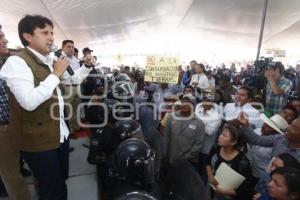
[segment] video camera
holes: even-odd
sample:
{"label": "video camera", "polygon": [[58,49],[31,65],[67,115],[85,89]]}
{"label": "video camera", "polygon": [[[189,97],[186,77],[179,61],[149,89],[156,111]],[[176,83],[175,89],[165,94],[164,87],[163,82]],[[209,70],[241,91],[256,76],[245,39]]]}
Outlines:
{"label": "video camera", "polygon": [[270,68],[275,67],[276,63],[277,62],[274,62],[272,57],[266,57],[268,58],[261,57],[260,60],[256,60],[254,63],[254,73],[257,74],[263,74],[265,70]]}

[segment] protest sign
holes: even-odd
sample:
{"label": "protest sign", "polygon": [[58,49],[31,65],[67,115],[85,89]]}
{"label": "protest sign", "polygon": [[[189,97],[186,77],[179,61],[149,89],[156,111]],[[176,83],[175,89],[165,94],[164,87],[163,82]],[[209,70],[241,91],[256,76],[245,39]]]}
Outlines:
{"label": "protest sign", "polygon": [[178,79],[179,71],[178,73],[179,62],[179,58],[177,57],[156,56],[148,56],[146,61],[145,74],[145,81],[151,82],[164,83],[173,83],[177,84],[178,83]]}

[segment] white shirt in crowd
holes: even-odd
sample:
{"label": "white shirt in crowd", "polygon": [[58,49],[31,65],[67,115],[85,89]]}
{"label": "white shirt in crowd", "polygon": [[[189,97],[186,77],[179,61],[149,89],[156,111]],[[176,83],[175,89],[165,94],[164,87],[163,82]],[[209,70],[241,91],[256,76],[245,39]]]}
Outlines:
{"label": "white shirt in crowd", "polygon": [[[8,86],[10,90],[14,95],[17,101],[23,109],[29,111],[33,111],[40,105],[47,100],[52,97],[54,89],[56,89],[59,104],[60,120],[60,142],[63,143],[64,139],[68,139],[69,132],[64,119],[64,102],[61,91],[59,88],[60,79],[54,74],[49,74],[45,80],[40,82],[39,86],[35,87],[34,84],[34,78],[33,74],[31,70],[26,63],[21,57],[17,56],[10,56],[6,62],[3,66],[0,72],[0,77],[6,80]],[[44,63],[48,66],[51,72],[53,71],[53,63],[54,57],[50,55],[45,56],[34,50],[29,47],[26,47]],[[79,84],[85,79],[91,70],[90,68],[82,67],[72,76],[72,80],[76,80]],[[70,76],[66,72],[63,76]]]}
{"label": "white shirt in crowd", "polygon": [[262,122],[260,118],[260,112],[248,103],[247,103],[242,106],[240,106],[235,103],[228,103],[224,108],[223,112],[224,114],[224,119],[227,121],[235,119],[237,119],[237,118],[241,111],[245,112],[248,116],[249,118],[249,122],[252,128],[261,128],[262,126]]}
{"label": "white shirt in crowd", "polygon": [[[66,71],[61,78],[62,82],[66,85],[77,85],[81,83],[81,80],[79,80],[75,78],[72,77],[74,76],[70,76],[67,71]],[[70,66],[74,72],[80,69],[80,66],[79,61],[73,54],[72,57],[67,56],[63,51],[62,53],[67,59],[68,57],[69,63],[70,61]]]}
{"label": "white shirt in crowd", "polygon": [[190,80],[190,85],[193,85],[194,81],[195,82],[199,83],[197,85],[197,87],[203,89],[207,89],[209,86],[209,82],[207,76],[203,73],[199,74],[194,74],[192,77],[191,82]]}
{"label": "white shirt in crowd", "polygon": [[195,115],[196,113],[197,118],[201,119],[205,126],[205,133],[204,142],[202,147],[201,152],[205,154],[209,154],[210,151],[214,144],[215,144],[216,138],[218,134],[217,133],[221,125],[222,119],[222,117],[218,111],[220,109],[217,109],[218,105],[216,103],[211,109],[206,112],[204,112],[204,109],[199,103],[196,108]]}

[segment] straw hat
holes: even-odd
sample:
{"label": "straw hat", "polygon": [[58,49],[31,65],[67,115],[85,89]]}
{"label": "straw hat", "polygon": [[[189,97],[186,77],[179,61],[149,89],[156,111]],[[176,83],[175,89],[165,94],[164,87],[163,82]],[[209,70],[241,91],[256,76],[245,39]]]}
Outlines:
{"label": "straw hat", "polygon": [[286,121],[281,115],[277,114],[274,115],[270,118],[269,118],[263,113],[259,115],[261,116],[260,117],[263,121],[265,123],[275,130],[279,133],[284,134],[284,132],[289,125]]}

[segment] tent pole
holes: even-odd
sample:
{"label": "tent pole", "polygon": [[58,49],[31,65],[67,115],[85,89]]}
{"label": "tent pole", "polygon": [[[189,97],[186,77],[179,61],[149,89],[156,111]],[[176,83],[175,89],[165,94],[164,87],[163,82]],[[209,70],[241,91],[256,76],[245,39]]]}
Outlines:
{"label": "tent pole", "polygon": [[259,40],[257,52],[256,59],[257,60],[259,59],[261,46],[263,35],[265,22],[267,11],[268,4],[268,0],[265,0],[264,2],[264,6],[262,18],[260,32],[259,36]]}

